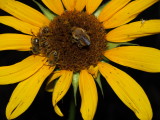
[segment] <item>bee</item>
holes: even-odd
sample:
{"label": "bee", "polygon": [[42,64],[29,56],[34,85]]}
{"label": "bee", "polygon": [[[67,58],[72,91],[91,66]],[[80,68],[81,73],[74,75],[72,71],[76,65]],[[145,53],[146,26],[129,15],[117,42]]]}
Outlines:
{"label": "bee", "polygon": [[47,36],[50,35],[50,28],[47,26],[43,27],[42,27],[39,32],[39,34],[40,36],[45,35]]}
{"label": "bee", "polygon": [[89,46],[91,43],[90,38],[86,31],[83,29],[78,27],[74,27],[70,30],[72,31],[72,35],[73,39],[72,38],[72,43],[77,43],[78,47],[81,48],[87,46]]}
{"label": "bee", "polygon": [[59,55],[57,51],[55,50],[53,50],[53,51],[49,53],[48,57],[48,61],[49,65],[53,66],[54,65],[55,65],[59,58]]}
{"label": "bee", "polygon": [[31,51],[32,49],[33,54],[39,54],[40,53],[39,44],[39,38],[34,36],[33,36],[31,40],[31,45],[32,43]]}

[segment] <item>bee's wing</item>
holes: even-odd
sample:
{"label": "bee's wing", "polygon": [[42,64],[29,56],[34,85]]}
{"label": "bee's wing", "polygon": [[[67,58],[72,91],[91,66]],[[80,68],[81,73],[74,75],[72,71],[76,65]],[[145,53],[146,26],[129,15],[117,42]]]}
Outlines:
{"label": "bee's wing", "polygon": [[81,39],[82,37],[84,44],[85,42],[85,45],[89,46],[91,43],[87,36],[81,36]]}

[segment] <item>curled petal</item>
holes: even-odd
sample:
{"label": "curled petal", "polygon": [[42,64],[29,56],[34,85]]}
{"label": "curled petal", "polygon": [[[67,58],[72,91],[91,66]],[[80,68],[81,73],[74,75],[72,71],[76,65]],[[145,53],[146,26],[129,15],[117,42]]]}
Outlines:
{"label": "curled petal", "polygon": [[52,101],[55,111],[58,115],[63,116],[63,115],[60,110],[58,106],[57,105],[57,104],[63,97],[67,92],[72,82],[72,78],[73,72],[71,71],[63,71],[62,75],[58,80],[54,88],[53,92]]}
{"label": "curled petal", "polygon": [[62,75],[63,72],[59,70],[57,71],[55,71],[52,76],[51,76],[47,82],[46,87],[46,91],[49,92],[53,92],[54,86],[54,80],[58,78]]}

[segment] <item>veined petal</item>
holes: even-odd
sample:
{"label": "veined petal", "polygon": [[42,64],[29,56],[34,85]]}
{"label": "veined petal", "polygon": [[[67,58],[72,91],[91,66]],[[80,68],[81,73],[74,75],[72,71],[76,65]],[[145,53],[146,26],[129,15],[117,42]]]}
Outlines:
{"label": "veined petal", "polygon": [[98,19],[101,23],[102,22],[109,19],[121,9],[129,2],[132,0],[111,0],[103,9],[99,16],[98,15]]}
{"label": "veined petal", "polygon": [[88,70],[81,70],[79,80],[79,87],[82,103],[81,101],[81,106],[80,110],[83,118],[85,120],[92,120],[96,111],[98,100],[98,96],[97,92],[96,85],[93,78],[87,71]]}
{"label": "veined petal", "polygon": [[8,66],[6,66],[0,67],[0,82],[1,86],[3,84],[10,84],[22,81],[26,79],[37,72],[44,64],[46,61],[44,57],[36,56],[32,55],[34,56],[30,56],[22,61],[18,63]]}
{"label": "veined petal", "polygon": [[107,33],[106,37],[107,41],[116,42],[125,42],[133,40],[137,38],[150,35],[155,34],[156,34],[160,33],[160,27],[156,27],[159,26],[160,26],[160,20],[143,20],[141,21],[133,22],[129,24],[123,25],[119,27],[114,29],[108,33]]}
{"label": "veined petal", "polygon": [[103,23],[103,24],[106,29],[111,28],[113,28],[124,24],[132,20],[137,17],[140,13],[155,3],[159,1],[160,0],[146,0],[148,1],[142,0],[134,0],[125,7],[119,11],[109,19]]}
{"label": "veined petal", "polygon": [[42,0],[43,3],[51,10],[55,13],[59,15],[61,15],[64,11],[64,10],[61,0]]}
{"label": "veined petal", "polygon": [[84,8],[86,4],[86,0],[76,0],[75,9],[78,11],[82,11]]}
{"label": "veined petal", "polygon": [[34,34],[37,34],[39,32],[39,28],[28,23],[22,21],[14,17],[8,16],[0,16],[0,23],[4,24],[8,26],[12,27],[17,30],[27,34],[32,34],[30,35]]}
{"label": "veined petal", "polygon": [[105,78],[106,80],[113,90],[126,106],[128,106],[136,115],[140,120],[151,120],[152,118],[152,109],[149,101],[145,93],[141,87],[134,79],[124,72],[116,68],[111,65],[107,64],[109,63],[104,63],[100,62],[98,65],[101,73]]}
{"label": "veined petal", "polygon": [[63,3],[65,7],[68,11],[73,11],[75,7],[76,0],[62,0]]}
{"label": "veined petal", "polygon": [[30,106],[37,94],[41,86],[45,79],[53,70],[53,69],[48,66],[43,66],[39,71],[32,76],[18,84],[18,85],[13,92],[6,109],[6,115],[8,119],[13,119],[17,117],[27,110],[29,106]]}
{"label": "veined petal", "polygon": [[86,0],[86,10],[88,14],[92,14],[99,6],[101,4],[102,0]]}
{"label": "veined petal", "polygon": [[31,43],[31,36],[27,35],[19,34],[8,33],[6,34],[0,34],[0,50],[13,50],[26,51],[30,51]]}
{"label": "veined petal", "polygon": [[38,27],[43,27],[41,26],[47,25],[49,24],[49,20],[42,14],[36,10],[18,1],[12,0],[0,0],[0,9],[1,9],[7,12],[23,21],[29,23]]}
{"label": "veined petal", "polygon": [[148,72],[160,72],[160,50],[154,48],[138,46],[122,46],[124,47],[119,47],[111,49],[112,50],[108,50],[104,53],[104,57],[105,56],[112,61],[122,65],[126,66],[140,70]]}
{"label": "veined petal", "polygon": [[64,71],[66,70],[62,71],[63,72],[62,75],[57,82],[54,88],[53,92],[52,101],[55,111],[58,115],[63,116],[63,115],[60,110],[58,106],[57,107],[57,103],[61,100],[68,90],[72,82],[72,78],[73,72],[71,71]]}
{"label": "veined petal", "polygon": [[46,85],[46,91],[49,92],[53,92],[54,86],[53,81],[61,76],[63,72],[60,70],[56,71],[55,71],[51,77],[49,79]]}

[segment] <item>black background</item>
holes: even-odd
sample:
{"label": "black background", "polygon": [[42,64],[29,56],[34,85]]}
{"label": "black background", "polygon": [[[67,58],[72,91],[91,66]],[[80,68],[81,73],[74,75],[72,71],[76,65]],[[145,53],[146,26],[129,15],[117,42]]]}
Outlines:
{"label": "black background", "polygon": [[[51,93],[48,93],[44,91],[45,83],[44,83],[34,101],[27,111],[20,116],[21,117],[16,118],[16,120],[66,120],[68,119],[70,98],[73,97],[72,91],[71,87],[69,91],[60,103],[60,109],[61,107],[63,114],[64,112],[64,117],[60,117],[56,115],[52,106],[51,97]],[[99,99],[97,111],[95,115],[94,120],[117,120],[121,119],[126,120],[138,120],[137,118],[132,111],[123,104],[115,94],[107,83],[104,78],[102,78],[102,82],[104,91],[104,98],[102,95],[100,91],[99,87],[97,87],[99,95]],[[110,63],[117,67],[121,69],[127,73],[135,79],[142,87],[145,91],[149,99],[152,106],[153,112],[153,120],[159,120],[160,118],[160,74],[158,73],[148,73],[121,66],[117,64],[113,63]],[[31,54],[30,52],[5,51],[1,51],[0,54],[0,66],[9,65],[13,64],[19,61],[20,61]],[[6,85],[0,86],[0,120],[6,120],[5,113],[5,109],[11,95],[13,91],[17,84],[14,84],[10,85]],[[160,17],[160,3],[157,3],[152,6],[146,10],[144,11],[135,19],[132,21],[137,21],[142,19],[146,20],[153,19],[159,19]],[[153,47],[159,49],[160,49],[160,35],[152,35],[152,36],[140,38],[136,40],[133,41],[133,43],[137,43],[144,46]],[[20,33],[12,28],[11,28],[4,25],[0,24],[0,33]],[[76,120],[82,120],[80,112],[80,98],[79,92],[77,98],[78,102],[78,103],[76,107]],[[18,0],[20,1],[35,8],[35,9],[39,10],[39,8],[34,4],[32,0],[25,1],[23,0]],[[0,11],[0,15],[8,15],[7,13],[1,10]]]}

